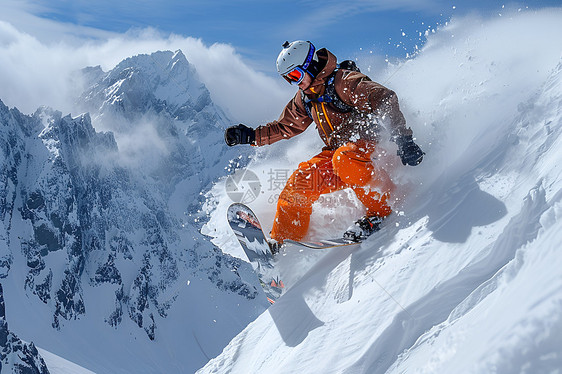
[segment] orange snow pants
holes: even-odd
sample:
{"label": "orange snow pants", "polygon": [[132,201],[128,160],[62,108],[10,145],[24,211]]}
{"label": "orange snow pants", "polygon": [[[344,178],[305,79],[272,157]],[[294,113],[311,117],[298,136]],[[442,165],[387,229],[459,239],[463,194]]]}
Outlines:
{"label": "orange snow pants", "polygon": [[291,175],[279,197],[276,214],[271,233],[271,237],[280,242],[286,239],[302,240],[306,234],[308,230],[313,203],[318,200],[321,195],[330,193],[347,188],[352,188],[357,197],[367,209],[367,215],[378,215],[384,217],[391,213],[391,209],[387,203],[390,194],[395,187],[385,170],[376,170],[371,161],[371,155],[376,147],[376,142],[360,141],[353,143],[349,143],[334,150],[325,150],[308,161],[300,163],[298,169]]}

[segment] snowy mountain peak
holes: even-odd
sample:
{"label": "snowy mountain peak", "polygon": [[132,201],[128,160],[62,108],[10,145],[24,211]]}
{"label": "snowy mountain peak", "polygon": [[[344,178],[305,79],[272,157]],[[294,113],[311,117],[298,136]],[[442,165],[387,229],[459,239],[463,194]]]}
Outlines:
{"label": "snowy mountain peak", "polygon": [[184,54],[179,50],[175,52],[167,51],[160,51],[147,55],[139,55],[125,59],[108,73],[100,74],[99,68],[89,68],[83,71],[84,78],[90,85],[82,97],[82,104],[86,110],[95,113],[108,111],[128,116],[149,111],[157,113],[166,112],[172,117],[183,121],[193,118],[206,107],[212,105],[209,92],[199,80],[195,69],[187,60]]}

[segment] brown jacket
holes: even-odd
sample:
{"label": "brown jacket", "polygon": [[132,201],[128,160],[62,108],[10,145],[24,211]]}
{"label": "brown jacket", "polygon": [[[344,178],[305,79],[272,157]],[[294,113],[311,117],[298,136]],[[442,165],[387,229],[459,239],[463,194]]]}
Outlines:
{"label": "brown jacket", "polygon": [[[393,91],[373,81],[363,73],[342,69],[337,71],[335,76],[334,87],[340,99],[355,109],[345,114],[339,111],[329,103],[313,102],[324,93],[326,80],[337,67],[337,58],[326,49],[319,49],[318,54],[320,61],[325,61],[325,66],[312,83],[311,87],[303,93],[300,89],[291,101],[287,104],[278,120],[256,128],[256,144],[260,146],[273,143],[283,139],[288,139],[305,131],[314,119],[320,136],[326,145],[326,149],[334,149],[348,142],[360,139],[371,140],[376,140],[379,132],[375,121],[370,118],[370,114],[388,117],[385,123],[392,136],[411,135],[412,131],[405,126],[405,119],[399,108],[397,97]],[[303,99],[303,94],[313,100],[311,109],[312,119],[308,116]]]}

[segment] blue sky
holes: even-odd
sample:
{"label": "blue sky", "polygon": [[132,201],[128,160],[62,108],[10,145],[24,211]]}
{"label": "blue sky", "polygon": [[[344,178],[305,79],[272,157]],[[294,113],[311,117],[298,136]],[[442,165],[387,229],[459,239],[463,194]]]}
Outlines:
{"label": "blue sky", "polygon": [[[493,17],[512,9],[532,9],[562,5],[562,0],[529,0],[515,3],[493,0],[433,0],[355,0],[343,1],[327,0],[317,1],[187,0],[161,0],[157,2],[146,0],[73,0],[52,0],[48,2],[36,0],[4,0],[3,8],[20,8],[33,15],[59,23],[118,33],[124,33],[131,29],[154,28],[165,34],[170,33],[199,38],[206,44],[223,43],[232,45],[240,55],[261,71],[274,70],[274,61],[284,40],[306,39],[312,41],[319,47],[326,46],[342,59],[352,58],[362,53],[371,53],[401,58],[412,53],[424,44],[424,31],[446,23],[452,16],[461,16],[475,12],[485,17]],[[18,19],[9,20],[18,28]]]}

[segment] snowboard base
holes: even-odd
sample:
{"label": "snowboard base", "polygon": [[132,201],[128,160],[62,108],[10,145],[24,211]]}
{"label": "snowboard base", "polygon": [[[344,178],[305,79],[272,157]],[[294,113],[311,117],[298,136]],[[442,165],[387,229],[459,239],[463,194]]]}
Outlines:
{"label": "snowboard base", "polygon": [[362,241],[353,241],[349,239],[341,238],[337,238],[333,239],[314,241],[296,241],[289,239],[284,240],[284,245],[289,244],[297,246],[303,246],[308,248],[317,249],[327,249],[337,247],[353,245],[360,244]]}
{"label": "snowboard base", "polygon": [[275,259],[260,223],[253,211],[244,204],[236,203],[232,203],[227,211],[227,219],[247,257],[258,277],[261,285],[267,297],[268,301],[272,304],[280,297],[285,288],[283,282],[279,279],[279,275],[274,266]]}

